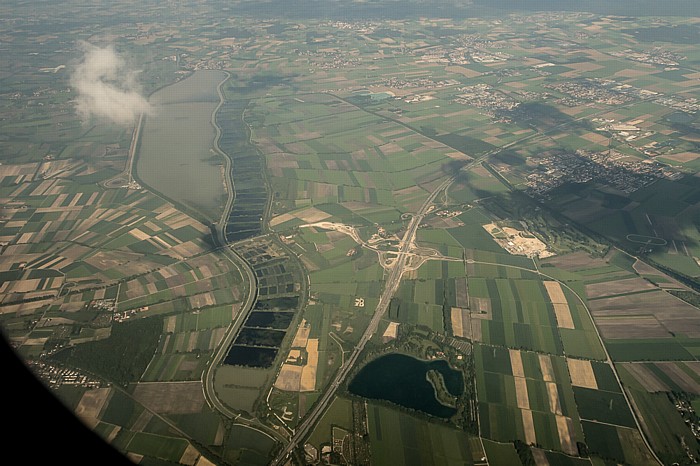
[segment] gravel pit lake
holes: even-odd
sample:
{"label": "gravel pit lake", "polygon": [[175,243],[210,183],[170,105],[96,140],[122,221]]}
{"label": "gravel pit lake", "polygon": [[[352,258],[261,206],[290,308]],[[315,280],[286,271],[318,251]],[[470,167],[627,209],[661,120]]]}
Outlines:
{"label": "gravel pit lake", "polygon": [[426,378],[427,371],[434,370],[442,375],[447,391],[454,396],[460,396],[464,389],[462,376],[459,371],[452,369],[445,360],[426,361],[402,354],[392,353],[373,360],[365,365],[351,381],[348,388],[351,393],[367,398],[385,400],[407,408],[418,410],[442,418],[450,418],[458,411],[454,408],[443,405],[436,399],[434,388]]}

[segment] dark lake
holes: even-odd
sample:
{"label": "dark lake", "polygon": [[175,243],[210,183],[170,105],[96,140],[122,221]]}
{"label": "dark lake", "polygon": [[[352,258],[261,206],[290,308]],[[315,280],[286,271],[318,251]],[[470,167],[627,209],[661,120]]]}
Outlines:
{"label": "dark lake", "polygon": [[392,353],[375,359],[362,368],[349,384],[349,391],[353,394],[368,398],[386,400],[404,407],[421,411],[437,417],[448,418],[456,413],[456,409],[440,404],[435,397],[433,387],[426,379],[426,373],[430,370],[436,370],[442,374],[447,389],[453,396],[458,396],[464,391],[462,376],[460,372],[451,368],[445,360],[423,361],[407,355]]}
{"label": "dark lake", "polygon": [[241,365],[251,367],[259,367],[266,368],[271,366],[275,358],[279,348],[260,348],[236,345],[232,345],[224,361],[224,364],[231,365]]}
{"label": "dark lake", "polygon": [[291,312],[261,311],[256,312],[251,312],[245,323],[245,327],[257,327],[281,330],[287,329],[294,317],[295,313]]}

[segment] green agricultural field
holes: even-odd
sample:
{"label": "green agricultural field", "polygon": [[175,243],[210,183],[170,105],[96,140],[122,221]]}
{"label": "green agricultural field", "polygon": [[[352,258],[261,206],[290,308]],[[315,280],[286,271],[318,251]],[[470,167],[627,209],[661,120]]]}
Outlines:
{"label": "green agricultural field", "polygon": [[224,443],[227,459],[240,461],[244,464],[259,465],[269,464],[271,452],[275,444],[274,440],[267,435],[263,433],[244,425],[238,424],[234,424],[229,431]]}
{"label": "green agricultural field", "polygon": [[559,329],[560,334],[564,350],[568,355],[580,357],[600,360],[604,359],[604,353],[597,335],[594,330],[586,330],[586,331],[566,329]]}
{"label": "green agricultural field", "polygon": [[128,429],[138,418],[145,409],[125,393],[115,390],[111,397],[107,406],[102,416],[101,420],[108,423],[121,426]]}
{"label": "green agricultural field", "polygon": [[610,366],[604,363],[592,361],[591,364],[593,371],[595,375],[596,383],[599,389],[610,392],[620,392],[620,386],[616,379]]}
{"label": "green agricultural field", "polygon": [[[534,436],[539,444],[549,449],[561,450],[563,444],[558,431],[556,420],[553,414],[555,404],[557,413],[571,418],[573,430],[569,434],[580,441],[584,438],[578,422],[578,413],[567,369],[563,358],[543,355],[531,352],[515,352],[501,348],[478,345],[474,349],[477,370],[476,377],[480,403],[480,419],[482,432],[488,438],[498,441],[526,440],[530,436]],[[525,423],[524,414],[532,418],[532,430],[528,431]],[[556,393],[556,397],[552,398],[552,393]]]}
{"label": "green agricultural field", "polygon": [[352,430],[353,426],[352,411],[352,401],[344,398],[339,397],[334,400],[322,418],[318,423],[307,441],[319,449],[322,443],[331,441],[331,427],[336,426],[341,427],[347,430]]}
{"label": "green agricultural field", "polygon": [[180,365],[185,361],[186,357],[184,354],[169,354],[165,355],[158,355],[152,360],[142,378],[143,381],[172,381],[177,379],[177,375]]}
{"label": "green agricultural field", "polygon": [[576,403],[581,414],[582,418],[620,426],[635,427],[635,423],[624,396],[620,393],[610,392],[580,387],[573,387]]}
{"label": "green agricultural field", "polygon": [[554,354],[562,354],[561,341],[554,323],[554,314],[537,282],[523,281],[526,285],[517,285],[522,281],[503,279],[487,279],[483,282],[478,279],[469,279],[470,296],[477,297],[488,297],[490,305],[491,319],[481,319],[482,342],[489,344],[536,350]]}
{"label": "green agricultural field", "polygon": [[625,461],[624,451],[619,438],[617,428],[611,425],[595,423],[587,421],[582,421],[586,442],[589,452],[605,459],[611,459],[619,461]]}
{"label": "green agricultural field", "polygon": [[[452,228],[447,230],[450,234],[461,246],[465,248],[495,252],[501,252],[502,248],[498,244],[494,242],[491,236],[484,230],[480,224],[468,223],[464,220],[464,226]],[[459,219],[463,219],[461,215]]]}
{"label": "green agricultural field", "polygon": [[175,326],[175,332],[191,331],[198,329],[203,329],[225,327],[229,325],[233,318],[233,310],[231,304],[202,309],[196,312],[190,312],[177,315],[177,322]]}
{"label": "green agricultural field", "polygon": [[612,359],[616,361],[643,361],[666,360],[688,360],[693,358],[689,350],[682,346],[682,339],[666,339],[624,340],[609,340],[605,342]]}
{"label": "green agricultural field", "polygon": [[[681,438],[687,438],[691,435],[687,426],[666,393],[649,393],[629,372],[626,367],[618,368],[619,373],[644,421],[651,444],[663,462],[669,464],[682,461],[688,457],[679,448]],[[700,454],[700,446],[688,444],[693,455]]]}
{"label": "green agricultural field", "polygon": [[131,452],[160,459],[177,462],[181,457],[188,445],[187,440],[140,432],[135,434],[125,449]]}
{"label": "green agricultural field", "polygon": [[525,437],[521,419],[520,410],[516,408],[509,408],[500,404],[484,403],[480,402],[478,407],[479,413],[479,421],[481,428],[482,435],[489,439],[501,442],[511,442],[516,439]]}
{"label": "green agricultural field", "polygon": [[630,464],[652,464],[654,461],[644,444],[639,432],[633,429],[617,427],[611,425],[592,422],[583,420],[582,423],[586,439],[586,443],[589,453],[607,460],[613,460]]}
{"label": "green agricultural field", "polygon": [[220,415],[207,410],[201,413],[189,414],[171,415],[176,424],[180,428],[195,440],[205,445],[213,445],[217,442],[217,438],[223,430],[222,420]]}
{"label": "green agricultural field", "polygon": [[473,457],[480,458],[480,452],[471,452],[474,444],[469,442],[469,436],[464,432],[434,423],[427,422],[392,409],[370,403],[367,408],[369,424],[369,431],[372,455],[372,461],[378,464],[422,464],[467,465],[473,464]]}
{"label": "green agricultural field", "polygon": [[510,465],[517,466],[522,464],[513,443],[498,443],[487,439],[483,439],[484,448],[489,464],[500,465]]}

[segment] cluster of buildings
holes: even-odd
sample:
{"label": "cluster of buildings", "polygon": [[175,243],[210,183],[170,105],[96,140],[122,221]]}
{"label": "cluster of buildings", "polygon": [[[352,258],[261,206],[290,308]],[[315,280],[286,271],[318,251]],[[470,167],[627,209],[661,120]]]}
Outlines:
{"label": "cluster of buildings", "polygon": [[681,60],[685,59],[685,57],[661,48],[656,47],[649,51],[636,51],[629,49],[618,52],[611,52],[610,55],[624,58],[630,60],[650,64],[667,66],[677,66]]}
{"label": "cluster of buildings", "polygon": [[463,65],[473,63],[493,63],[504,62],[513,57],[510,54],[496,50],[486,50],[486,46],[489,49],[496,49],[504,47],[504,44],[494,43],[478,35],[466,35],[459,38],[460,46],[450,48],[439,46],[420,51],[420,56],[422,61],[430,63],[439,63],[449,65]]}
{"label": "cluster of buildings", "polygon": [[467,105],[471,105],[488,111],[492,113],[500,111],[511,111],[521,104],[505,94],[497,91],[486,84],[477,84],[477,85],[462,87],[458,88],[459,94],[452,100],[456,103]]}
{"label": "cluster of buildings", "polygon": [[[686,400],[679,398],[673,397],[674,404],[676,409],[683,419],[685,423],[690,429],[697,441],[700,441],[700,423],[698,423],[698,417],[692,405]],[[691,463],[696,464],[698,461],[691,452],[686,440],[682,438],[681,441],[681,445],[684,449]]]}
{"label": "cluster of buildings", "polygon": [[683,111],[687,113],[694,114],[700,110],[700,101],[693,97],[683,98],[683,99],[676,96],[662,96],[657,99],[654,102],[661,105],[678,110]]}
{"label": "cluster of buildings", "polygon": [[468,51],[468,56],[470,56],[472,60],[477,63],[492,63],[505,62],[512,56],[504,52],[496,51],[486,51],[477,49],[473,49]]}
{"label": "cluster of buildings", "polygon": [[452,218],[461,215],[463,212],[460,210],[441,210],[435,213],[435,215],[436,215],[443,218]]}
{"label": "cluster of buildings", "polygon": [[101,388],[104,384],[98,380],[82,373],[76,370],[58,367],[48,364],[42,361],[29,362],[29,367],[36,376],[51,388],[57,388],[63,385],[71,385],[89,388]]}
{"label": "cluster of buildings", "polygon": [[142,307],[128,310],[120,312],[115,312],[113,316],[113,322],[123,322],[129,319],[140,312],[148,311],[149,306],[144,306]]}
{"label": "cluster of buildings", "polygon": [[[632,97],[615,91],[604,84],[592,79],[585,79],[583,80],[558,82],[544,85],[544,87],[555,90],[559,92],[567,95],[574,99],[574,104],[579,105],[591,101],[598,103],[609,105],[620,105],[631,101]],[[566,101],[561,103],[567,104]]]}
{"label": "cluster of buildings", "polygon": [[90,302],[89,307],[92,309],[101,311],[112,312],[116,311],[116,299],[98,299]]}
{"label": "cluster of buildings", "polygon": [[362,35],[366,34],[370,34],[374,33],[377,27],[376,23],[366,22],[360,22],[350,23],[342,21],[332,21],[326,25],[335,30],[350,30]]}
{"label": "cluster of buildings", "polygon": [[651,100],[655,103],[670,108],[692,114],[700,111],[700,100],[693,97],[667,96],[651,90],[643,89],[627,84],[620,84],[614,80],[597,78],[588,78],[580,80],[548,84],[544,86],[570,96],[570,100],[564,99],[559,102],[571,106],[580,105],[588,101],[610,105],[621,105],[634,99]]}
{"label": "cluster of buildings", "polygon": [[528,193],[547,198],[549,192],[567,182],[582,183],[593,181],[606,184],[625,193],[630,193],[650,184],[659,178],[668,177],[676,174],[668,172],[668,168],[661,164],[648,160],[632,161],[628,159],[623,159],[624,155],[614,151],[596,152],[579,150],[574,153],[559,154],[537,159],[540,169],[528,175],[526,184]]}
{"label": "cluster of buildings", "polygon": [[449,79],[437,81],[427,78],[419,78],[407,80],[394,77],[387,79],[382,82],[383,85],[394,89],[419,88],[426,89],[434,89],[443,88],[448,86],[461,84],[458,81],[453,79]]}
{"label": "cluster of buildings", "polygon": [[296,50],[297,55],[317,59],[313,64],[318,68],[324,70],[340,69],[359,66],[362,62],[359,56],[350,55],[350,54],[338,51],[330,51]]}
{"label": "cluster of buildings", "polygon": [[442,47],[434,47],[420,53],[421,61],[428,63],[436,63],[448,65],[462,65],[472,63],[467,56],[467,49],[461,48],[454,50],[449,49]]}

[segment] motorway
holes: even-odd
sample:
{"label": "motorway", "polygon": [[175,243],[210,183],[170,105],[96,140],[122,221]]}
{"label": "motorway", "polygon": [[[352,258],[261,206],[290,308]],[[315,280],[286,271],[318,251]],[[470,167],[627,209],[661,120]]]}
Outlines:
{"label": "motorway", "polygon": [[[370,322],[358,343],[339,369],[334,378],[324,393],[317,401],[313,408],[296,428],[291,439],[270,464],[275,466],[283,464],[299,443],[306,437],[310,430],[321,417],[332,400],[336,392],[353,367],[367,343],[375,333],[382,318],[391,300],[398,289],[402,275],[406,269],[407,260],[412,256],[411,251],[415,246],[415,237],[419,226],[438,195],[446,189],[455,181],[457,174],[449,177],[433,190],[423,204],[412,217],[405,233],[400,243],[398,252],[385,283],[385,289],[379,299],[377,307]],[[512,146],[514,142],[500,148],[496,148],[470,161],[462,167],[460,171],[469,170],[489,157]]]}
{"label": "motorway", "polygon": [[350,355],[339,369],[330,385],[305,418],[303,422],[298,425],[290,441],[270,464],[274,465],[283,464],[289,455],[306,436],[311,429],[324,413],[339,387],[353,367],[367,343],[375,333],[383,316],[399,286],[408,258],[412,256],[408,253],[414,246],[414,241],[419,225],[438,194],[444,190],[454,181],[454,177],[450,177],[438,186],[429,196],[419,210],[411,219],[400,245],[397,257],[392,266],[385,284],[385,288],[380,298],[373,316],[361,338]]}

